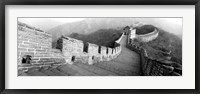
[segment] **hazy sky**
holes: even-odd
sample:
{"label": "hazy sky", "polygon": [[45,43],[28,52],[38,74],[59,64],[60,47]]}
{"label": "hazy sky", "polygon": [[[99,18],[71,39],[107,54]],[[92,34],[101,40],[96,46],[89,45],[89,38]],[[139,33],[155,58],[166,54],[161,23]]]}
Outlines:
{"label": "hazy sky", "polygon": [[[50,29],[62,24],[74,22],[79,21],[81,21],[87,18],[18,18],[18,21],[22,22],[35,27],[45,31],[51,30]],[[182,37],[182,18],[141,18],[139,18],[143,20],[139,20],[143,23],[143,22],[146,23],[161,27],[161,28],[165,30],[173,33],[177,35],[181,35]]]}
{"label": "hazy sky", "polygon": [[23,22],[26,23],[30,23],[30,24],[35,22],[46,21],[50,21],[48,20],[52,21],[56,21],[62,23],[67,23],[79,21],[86,19],[84,18],[19,18],[18,20]]}
{"label": "hazy sky", "polygon": [[165,21],[169,23],[177,24],[178,25],[182,25],[182,19],[180,18],[157,18],[164,21]]}
{"label": "hazy sky", "polygon": [[38,28],[39,28],[46,31],[54,27],[65,23],[69,23],[83,20],[86,18],[18,18],[18,21],[22,22],[35,27]]}

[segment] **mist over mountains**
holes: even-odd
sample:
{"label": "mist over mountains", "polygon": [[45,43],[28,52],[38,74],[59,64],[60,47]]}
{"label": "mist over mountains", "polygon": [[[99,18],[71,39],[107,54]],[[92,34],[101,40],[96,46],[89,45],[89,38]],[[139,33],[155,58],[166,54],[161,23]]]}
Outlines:
{"label": "mist over mountains", "polygon": [[[53,35],[53,41],[62,35],[66,35],[68,36],[73,33],[83,34],[87,35],[97,31],[101,29],[121,29],[126,26],[129,25],[136,23],[140,22],[138,23],[150,24],[162,29],[168,32],[172,33],[176,35],[180,38],[182,38],[182,21],[181,23],[182,19],[183,18],[120,18],[114,17],[116,18],[18,18],[18,21],[22,22],[40,29],[50,33]],[[180,24],[177,24],[178,21],[179,23]],[[179,20],[176,22],[177,19]]]}
{"label": "mist over mountains", "polygon": [[[74,22],[62,24],[51,29],[47,31],[53,35],[53,40],[57,39],[58,38],[62,35],[66,35],[68,36],[73,33],[83,34],[87,34],[86,35],[94,32],[100,29],[121,29],[126,26],[128,25],[132,25],[139,22],[139,23],[150,24],[151,24],[157,27],[161,28],[166,31],[172,33],[176,35],[180,38],[181,38],[182,34],[182,24],[179,24],[171,23],[167,21],[157,18],[86,18],[85,20]],[[180,19],[179,17],[178,19]]]}
{"label": "mist over mountains", "polygon": [[21,22],[25,23],[31,26],[33,26],[42,30],[47,31],[53,28],[62,24],[63,24],[63,23],[57,20],[48,18],[18,18],[18,21]]}

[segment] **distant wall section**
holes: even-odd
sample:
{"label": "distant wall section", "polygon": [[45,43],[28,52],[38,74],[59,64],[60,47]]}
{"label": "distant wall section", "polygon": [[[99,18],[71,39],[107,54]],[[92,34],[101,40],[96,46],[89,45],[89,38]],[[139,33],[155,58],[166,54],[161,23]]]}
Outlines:
{"label": "distant wall section", "polygon": [[133,40],[133,39],[137,39],[139,41],[144,42],[148,42],[153,40],[156,39],[159,34],[158,30],[156,29],[152,32],[146,34],[140,35],[136,34],[136,29],[132,29],[131,27],[130,31],[129,38]]}
{"label": "distant wall section", "polygon": [[[119,45],[117,47],[111,48],[94,44],[90,43],[85,43],[83,41],[75,39],[68,37],[62,36],[63,44],[63,49],[62,47],[63,54],[67,63],[68,61],[71,64],[76,61],[79,61],[85,63],[91,64],[96,63],[102,61],[107,61],[111,60],[115,58],[120,54],[121,50],[121,45],[120,47],[119,43],[124,35],[124,32],[119,39],[114,42]],[[84,48],[86,44],[87,44],[88,47],[86,49]]]}

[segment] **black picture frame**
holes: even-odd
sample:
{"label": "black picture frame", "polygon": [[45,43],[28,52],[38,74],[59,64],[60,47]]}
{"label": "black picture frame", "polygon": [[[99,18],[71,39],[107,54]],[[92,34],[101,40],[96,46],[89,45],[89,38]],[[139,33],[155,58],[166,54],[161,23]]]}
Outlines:
{"label": "black picture frame", "polygon": [[[52,93],[50,94],[71,93],[89,93],[108,94],[112,93],[129,94],[177,94],[194,94],[199,93],[199,57],[199,49],[200,45],[199,41],[200,39],[199,35],[200,29],[200,0],[3,0],[1,1],[0,2],[0,15],[1,13],[0,22],[0,39],[1,37],[0,42],[1,43],[0,50],[1,54],[0,59],[1,63],[0,64],[0,92],[3,94],[35,94],[35,93],[39,94]],[[8,5],[195,5],[195,84],[195,89],[138,89],[132,89],[124,90],[126,89],[102,90],[101,89],[95,90],[79,90],[59,89],[25,89],[27,90],[19,89],[20,90],[14,89],[5,89],[5,57],[5,49],[5,41],[6,43],[5,36],[5,6]]]}

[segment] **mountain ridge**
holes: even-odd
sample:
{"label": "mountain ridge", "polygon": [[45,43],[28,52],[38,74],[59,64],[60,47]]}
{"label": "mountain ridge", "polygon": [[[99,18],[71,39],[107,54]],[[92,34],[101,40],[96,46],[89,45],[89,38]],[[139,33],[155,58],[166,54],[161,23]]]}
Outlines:
{"label": "mountain ridge", "polygon": [[[180,26],[174,27],[174,25],[167,22],[163,22],[158,19],[154,18],[148,19],[150,18],[86,18],[85,20],[69,23],[62,24],[51,29],[47,31],[53,35],[53,40],[55,40],[59,38],[62,35],[68,36],[73,33],[83,34],[86,35],[101,29],[120,29],[128,25],[132,25],[136,23],[141,23],[139,22],[146,24],[151,24],[157,27],[160,27],[172,33],[174,33],[180,37],[181,39],[182,33],[182,27]],[[164,24],[159,24],[159,22],[161,22]],[[180,33],[175,33],[178,31]]]}

